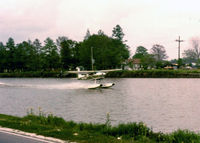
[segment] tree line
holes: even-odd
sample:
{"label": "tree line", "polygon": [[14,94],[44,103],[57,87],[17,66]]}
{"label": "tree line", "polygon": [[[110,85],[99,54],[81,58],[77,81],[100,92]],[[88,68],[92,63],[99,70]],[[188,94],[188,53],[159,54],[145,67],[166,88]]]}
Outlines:
{"label": "tree line", "polygon": [[[92,62],[94,62],[94,67],[96,70],[101,69],[107,69],[120,67],[125,60],[129,58],[130,54],[128,46],[123,40],[124,34],[122,28],[117,24],[112,31],[112,36],[108,36],[100,29],[97,34],[90,34],[89,29],[85,36],[83,41],[78,42],[67,37],[63,36],[56,39],[56,42],[49,37],[45,39],[44,44],[41,43],[39,39],[24,41],[20,43],[16,44],[13,38],[9,38],[5,45],[0,41],[0,72],[8,72],[21,71],[19,72],[28,71],[39,71],[46,70],[44,71],[61,70],[74,70],[78,66],[83,66],[86,70],[90,70]],[[93,50],[93,60],[91,60],[91,47]]]}
{"label": "tree line", "polygon": [[200,64],[200,38],[198,37],[194,37],[190,39],[190,42],[191,48],[190,48],[186,50],[184,50],[183,54],[183,58],[182,62],[183,64],[186,63],[190,63],[188,64],[195,63],[196,63],[199,68]]}
{"label": "tree line", "polygon": [[[24,41],[20,43],[16,44],[13,38],[9,38],[5,44],[0,41],[0,72],[13,72],[17,71],[21,72],[26,71],[44,71],[67,70],[75,70],[77,66],[82,66],[86,70],[91,70],[92,61],[95,70],[105,69],[120,68],[124,64],[129,64],[130,67],[132,63],[126,63],[130,57],[129,47],[124,39],[124,35],[123,30],[120,25],[116,25],[112,31],[112,36],[108,36],[101,30],[98,31],[97,34],[90,34],[90,30],[87,30],[84,40],[79,42],[71,39],[65,36],[59,37],[55,41],[49,37],[44,40],[43,44],[39,39]],[[146,48],[142,46],[138,46],[135,53],[131,59],[140,59],[140,64],[141,68],[145,69],[152,68],[162,68],[173,63],[177,63],[180,65],[182,65],[194,62],[200,65],[200,40],[197,38],[193,38],[191,41],[192,48],[184,51],[182,59],[168,61],[166,60],[168,57],[164,46],[157,44],[153,45],[149,53]],[[93,55],[93,60],[91,56],[91,55]]]}

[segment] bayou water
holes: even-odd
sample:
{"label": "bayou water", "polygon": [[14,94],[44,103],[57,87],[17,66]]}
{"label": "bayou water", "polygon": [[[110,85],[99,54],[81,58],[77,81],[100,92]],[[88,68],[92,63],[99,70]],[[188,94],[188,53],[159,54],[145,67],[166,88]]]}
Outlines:
{"label": "bayou water", "polygon": [[107,113],[109,113],[112,125],[115,125],[120,123],[137,122],[142,121],[155,131],[170,132],[179,129],[188,129],[194,131],[200,131],[200,79],[169,79],[165,78],[161,79],[141,78],[117,78],[103,80],[102,82],[113,82],[116,84],[112,88],[106,89],[99,89],[91,90],[87,89],[88,84],[92,83],[95,81],[85,80],[69,79],[47,78],[0,78],[0,113],[17,116],[22,116],[27,115],[27,111],[32,108],[37,113],[39,109],[46,113],[51,113],[54,115],[62,117],[67,121],[71,120],[79,122],[105,123]]}

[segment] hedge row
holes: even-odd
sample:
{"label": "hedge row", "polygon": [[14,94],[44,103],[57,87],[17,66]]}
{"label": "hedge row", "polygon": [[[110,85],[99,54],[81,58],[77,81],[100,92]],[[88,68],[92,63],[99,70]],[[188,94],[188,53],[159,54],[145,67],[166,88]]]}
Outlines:
{"label": "hedge row", "polygon": [[106,77],[113,78],[200,78],[200,70],[138,70],[130,71],[126,70],[123,70],[119,71],[115,71],[107,73]]}
{"label": "hedge row", "polygon": [[0,73],[0,77],[3,78],[3,77],[8,78],[12,78],[16,77],[20,78],[25,77],[37,77],[41,78],[54,77],[70,77],[68,78],[72,77],[76,77],[76,74],[62,74],[61,72],[57,71],[48,71],[50,72],[44,71],[36,71],[32,72],[20,72],[4,73]]}

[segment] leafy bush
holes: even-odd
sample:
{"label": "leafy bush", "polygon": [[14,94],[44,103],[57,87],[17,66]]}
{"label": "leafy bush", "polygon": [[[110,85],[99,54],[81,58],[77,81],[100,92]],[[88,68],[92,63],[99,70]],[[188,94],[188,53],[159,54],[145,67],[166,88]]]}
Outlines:
{"label": "leafy bush", "polygon": [[171,142],[176,143],[200,143],[200,135],[196,134],[193,132],[186,130],[179,130],[173,133],[172,134],[171,136],[173,137],[173,141]]}

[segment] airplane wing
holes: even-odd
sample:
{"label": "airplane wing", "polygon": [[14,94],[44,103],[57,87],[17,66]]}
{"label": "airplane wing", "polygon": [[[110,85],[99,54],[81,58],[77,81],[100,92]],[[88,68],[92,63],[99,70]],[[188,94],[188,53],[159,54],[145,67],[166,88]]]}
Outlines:
{"label": "airplane wing", "polygon": [[84,74],[95,73],[97,71],[65,71],[68,73],[80,74]]}
{"label": "airplane wing", "polygon": [[99,72],[104,72],[105,73],[113,71],[119,71],[123,69],[110,69],[108,70],[103,70],[89,71],[65,71],[68,73],[81,74],[87,74]]}
{"label": "airplane wing", "polygon": [[99,70],[99,71],[107,73],[108,72],[115,71],[119,71],[123,69],[109,69],[107,70]]}

